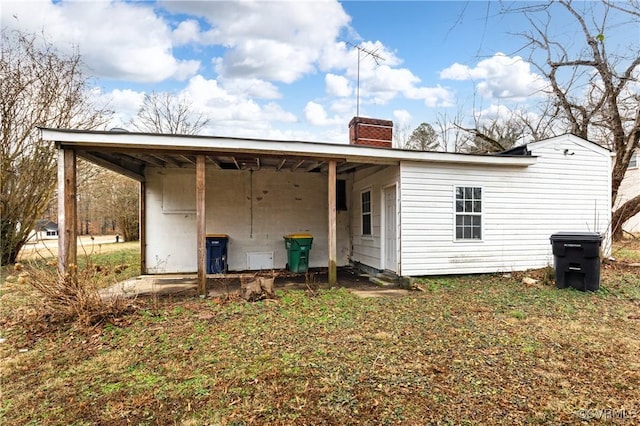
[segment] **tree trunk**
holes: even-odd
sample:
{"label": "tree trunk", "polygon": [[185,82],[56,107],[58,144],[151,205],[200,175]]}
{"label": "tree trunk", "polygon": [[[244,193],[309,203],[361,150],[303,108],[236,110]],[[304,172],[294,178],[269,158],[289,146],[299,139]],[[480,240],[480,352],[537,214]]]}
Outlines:
{"label": "tree trunk", "polygon": [[612,236],[614,240],[620,240],[623,236],[622,226],[626,221],[640,212],[640,195],[639,195],[627,201],[612,213],[612,222],[611,226],[612,232]]}

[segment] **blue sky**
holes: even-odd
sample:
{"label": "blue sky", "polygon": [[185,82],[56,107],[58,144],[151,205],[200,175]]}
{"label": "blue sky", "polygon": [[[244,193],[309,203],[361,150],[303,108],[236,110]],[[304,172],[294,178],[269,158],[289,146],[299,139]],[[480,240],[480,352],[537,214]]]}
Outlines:
{"label": "blue sky", "polygon": [[[360,55],[360,115],[393,120],[399,127],[414,128],[424,121],[435,124],[438,119],[460,116],[470,124],[474,115],[490,119],[518,110],[533,111],[532,104],[541,100],[544,83],[526,61],[527,53],[517,51],[524,41],[513,34],[528,28],[524,14],[501,14],[504,6],[532,4],[523,2],[446,1],[375,2],[365,1],[256,1],[234,2],[208,1],[92,1],[0,0],[2,27],[41,32],[63,52],[77,45],[93,79],[93,96],[117,111],[111,126],[126,127],[140,105],[146,92],[166,91],[188,98],[194,111],[205,113],[212,121],[205,134],[347,143],[347,124],[356,112],[357,52],[351,44],[376,52],[385,59],[378,64],[365,54]],[[551,30],[571,40],[577,34],[560,12],[552,20]],[[593,2],[576,2],[590,8]]]}

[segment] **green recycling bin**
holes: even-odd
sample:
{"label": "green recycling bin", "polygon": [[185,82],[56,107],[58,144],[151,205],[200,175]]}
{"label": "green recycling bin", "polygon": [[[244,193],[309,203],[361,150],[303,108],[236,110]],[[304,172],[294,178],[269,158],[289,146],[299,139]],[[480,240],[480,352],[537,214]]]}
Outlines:
{"label": "green recycling bin", "polygon": [[312,246],[313,236],[309,234],[300,233],[298,234],[290,234],[283,237],[285,241],[285,246],[287,250],[287,264],[286,268],[290,271],[295,273],[306,272],[308,268],[309,253]]}

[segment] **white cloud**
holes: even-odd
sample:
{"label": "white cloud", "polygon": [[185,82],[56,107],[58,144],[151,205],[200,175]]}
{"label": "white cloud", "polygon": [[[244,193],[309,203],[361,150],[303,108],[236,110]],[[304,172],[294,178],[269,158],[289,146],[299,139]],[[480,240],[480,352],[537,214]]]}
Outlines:
{"label": "white cloud", "polygon": [[92,91],[92,95],[95,97],[97,104],[103,106],[108,109],[113,111],[114,115],[112,120],[107,126],[107,128],[118,127],[128,129],[130,120],[135,117],[144,100],[144,93],[135,91],[128,89],[123,90],[119,89],[112,90],[111,92],[104,93],[97,88]]}
{"label": "white cloud", "polygon": [[184,79],[196,73],[200,65],[198,60],[180,60],[173,56],[172,51],[171,32],[166,22],[155,14],[152,8],[145,4],[124,2],[62,2],[54,4],[48,1],[8,1],[2,3],[3,11],[1,21],[3,27],[14,28],[40,34],[43,30],[47,40],[62,50],[70,50],[77,45],[84,60],[93,75],[115,79],[127,79],[140,82],[158,82],[169,78]]}
{"label": "white cloud", "polygon": [[217,80],[211,79],[199,75],[190,79],[187,85],[179,94],[188,97],[191,101],[191,105],[194,111],[201,113],[210,118],[212,127],[208,130],[209,134],[246,136],[251,135],[256,136],[255,131],[263,129],[270,129],[272,122],[286,122],[291,123],[297,121],[297,117],[293,114],[284,110],[278,105],[274,103],[269,103],[262,105],[247,96],[241,96],[237,93],[231,93],[219,85]]}
{"label": "white cloud", "polygon": [[200,39],[209,43],[224,45],[228,50],[217,62],[216,71],[224,78],[252,78],[290,83],[297,80],[305,74],[315,71],[316,64],[322,51],[332,45],[344,27],[348,25],[350,19],[338,1],[286,2],[255,1],[257,2],[163,2],[162,5],[170,11],[202,17],[211,28],[201,28]]}
{"label": "white cloud", "polygon": [[229,91],[243,96],[254,97],[262,99],[280,99],[282,96],[277,87],[270,82],[258,79],[219,79],[220,82],[225,89]]}
{"label": "white cloud", "polygon": [[476,85],[476,89],[481,96],[489,98],[519,100],[523,100],[528,97],[540,95],[545,83],[541,76],[531,71],[530,64],[518,56],[510,57],[501,53],[497,53],[492,57],[481,61],[473,68],[456,63],[440,72],[441,79],[460,80],[470,80],[479,81]]}
{"label": "white cloud", "polygon": [[422,99],[427,107],[451,107],[455,105],[453,93],[449,89],[439,86],[433,87],[425,87],[411,88],[403,92],[408,99]]}
{"label": "white cloud", "polygon": [[342,117],[336,116],[329,118],[323,106],[315,102],[309,101],[305,107],[304,111],[306,120],[313,125],[320,126],[336,125],[340,124],[344,122]]}
{"label": "white cloud", "polygon": [[177,27],[172,31],[172,37],[176,45],[183,45],[187,44],[191,42],[196,42],[200,40],[200,27],[197,21],[192,19],[188,19],[179,23]]}
{"label": "white cloud", "polygon": [[345,77],[329,73],[330,74],[326,74],[325,79],[326,93],[332,96],[346,97],[351,95],[352,89],[350,85],[350,81]]}
{"label": "white cloud", "polygon": [[393,112],[394,122],[394,126],[398,126],[401,127],[410,125],[411,121],[412,121],[412,117],[411,113],[406,110],[402,109],[400,110],[394,110]]}

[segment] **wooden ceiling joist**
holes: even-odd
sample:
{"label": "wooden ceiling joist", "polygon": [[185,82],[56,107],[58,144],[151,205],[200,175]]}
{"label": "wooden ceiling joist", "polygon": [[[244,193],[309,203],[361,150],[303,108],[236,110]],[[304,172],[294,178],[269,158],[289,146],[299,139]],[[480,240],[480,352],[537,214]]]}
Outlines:
{"label": "wooden ceiling joist", "polygon": [[323,165],[324,163],[324,161],[319,161],[321,162],[315,162],[308,166],[305,170],[307,172],[309,172]]}
{"label": "wooden ceiling joist", "polygon": [[184,155],[180,155],[179,157],[183,159],[188,163],[195,165],[196,163],[197,162],[189,157],[190,156]]}
{"label": "wooden ceiling joist", "polygon": [[151,154],[151,156],[165,162],[170,164],[173,166],[177,167],[181,167],[184,165],[183,164],[174,159],[171,155],[167,155],[161,156],[158,154]]}
{"label": "wooden ceiling joist", "polygon": [[144,166],[135,166],[123,164],[104,158],[98,153],[93,153],[84,151],[86,152],[77,152],[80,156],[95,164],[143,183],[145,181],[144,172]]}
{"label": "wooden ceiling joist", "polygon": [[216,169],[220,169],[222,168],[219,161],[216,158],[212,156],[206,156],[207,161],[208,161],[212,164],[213,164]]}

